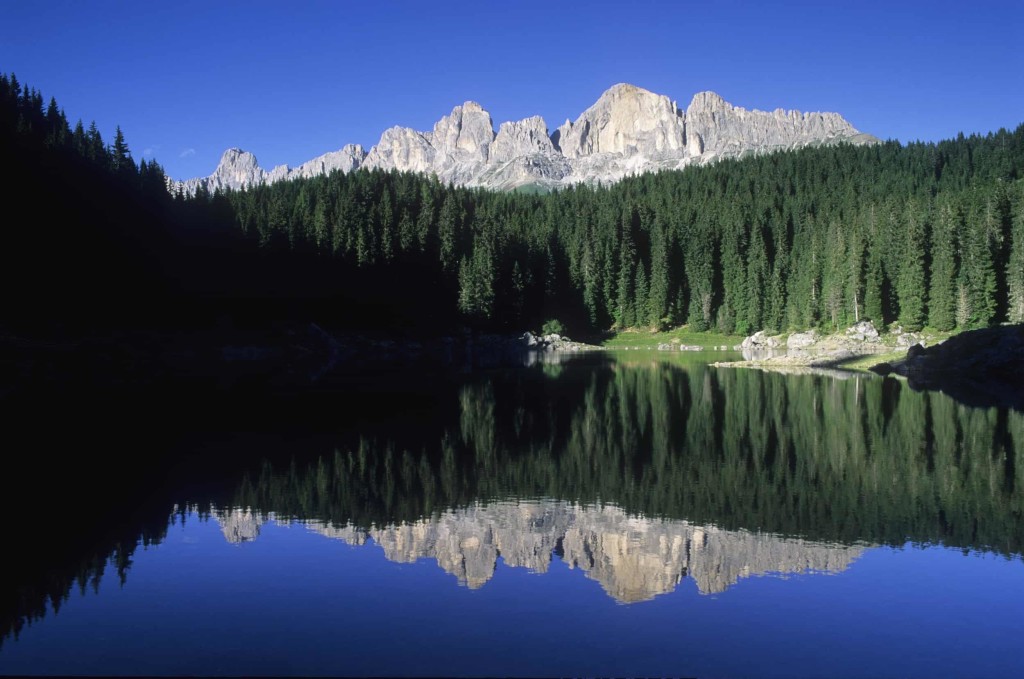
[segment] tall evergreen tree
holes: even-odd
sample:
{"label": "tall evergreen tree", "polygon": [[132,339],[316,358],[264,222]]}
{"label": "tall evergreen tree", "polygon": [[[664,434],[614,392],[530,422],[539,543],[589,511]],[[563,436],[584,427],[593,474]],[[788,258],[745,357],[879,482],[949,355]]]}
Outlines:
{"label": "tall evergreen tree", "polygon": [[929,290],[929,324],[937,330],[946,331],[952,330],[956,324],[957,269],[956,254],[956,240],[963,227],[962,214],[958,205],[947,200],[939,206],[931,243],[932,260]]}
{"label": "tall evergreen tree", "polygon": [[918,331],[923,327],[926,316],[925,258],[926,246],[926,226],[921,208],[916,202],[912,201],[907,204],[902,222],[903,238],[897,282],[897,293],[899,308],[899,321],[903,328],[910,331]]}
{"label": "tall evergreen tree", "polygon": [[997,286],[992,254],[988,234],[984,220],[977,219],[966,226],[962,243],[960,287],[958,293],[960,297],[958,317],[961,327],[985,327],[993,321],[996,310],[995,294]]}
{"label": "tall evergreen tree", "polygon": [[1012,323],[1024,323],[1024,190],[1019,195],[1016,211],[1013,216],[1013,221],[1010,250],[1006,272],[1008,292],[1008,320]]}

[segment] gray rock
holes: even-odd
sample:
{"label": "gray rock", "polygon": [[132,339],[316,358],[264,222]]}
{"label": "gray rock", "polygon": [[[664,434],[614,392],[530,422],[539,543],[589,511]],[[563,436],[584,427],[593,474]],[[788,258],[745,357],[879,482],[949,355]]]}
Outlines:
{"label": "gray rock", "polygon": [[811,330],[803,333],[792,333],[787,339],[786,346],[790,349],[803,349],[816,343],[818,336],[816,331]]}
{"label": "gray rock", "polygon": [[876,342],[879,338],[879,333],[871,321],[861,321],[847,329],[845,333],[848,338],[858,341],[865,341]]}
{"label": "gray rock", "polygon": [[741,349],[753,349],[776,348],[781,345],[779,338],[767,335],[764,331],[759,331],[744,339],[740,346]]}
{"label": "gray rock", "polygon": [[630,174],[671,169],[745,154],[841,142],[864,144],[879,141],[858,131],[836,113],[807,113],[780,110],[765,112],[732,106],[712,91],[696,94],[685,112],[668,98],[629,84],[614,85],[574,121],[568,120],[549,137],[544,120],[538,116],[502,124],[495,134],[490,114],[475,102],[468,101],[437,122],[430,132],[392,126],[368,153],[358,145],[349,145],[291,169],[283,165],[268,172],[258,166],[254,155],[239,149],[229,149],[211,176],[169,183],[169,189],[192,194],[197,190],[242,189],[259,184],[320,175],[334,171],[349,172],[359,168],[408,171],[435,175],[443,181],[505,190],[525,186],[557,188],[579,183],[615,182]]}
{"label": "gray rock", "polygon": [[922,339],[921,335],[917,333],[901,333],[896,336],[896,340],[897,346],[904,346],[909,347],[921,343]]}
{"label": "gray rock", "polygon": [[682,113],[669,98],[628,84],[618,84],[608,90],[574,122],[567,122],[555,132],[558,146],[564,156],[570,159],[599,154],[612,154],[636,156],[656,156],[660,154],[671,154],[681,156],[685,146],[685,124]]}
{"label": "gray rock", "polygon": [[772,112],[745,109],[731,105],[714,92],[702,92],[695,95],[686,111],[686,135],[696,136],[700,143],[702,155],[737,155],[746,150],[766,151],[846,141],[861,143],[878,141],[868,135],[863,135],[837,113],[804,113],[779,109]]}
{"label": "gray rock", "polygon": [[537,155],[545,156],[557,154],[548,134],[545,122],[541,116],[534,116],[520,121],[502,123],[491,145],[491,161],[495,164],[506,163],[521,157]]}

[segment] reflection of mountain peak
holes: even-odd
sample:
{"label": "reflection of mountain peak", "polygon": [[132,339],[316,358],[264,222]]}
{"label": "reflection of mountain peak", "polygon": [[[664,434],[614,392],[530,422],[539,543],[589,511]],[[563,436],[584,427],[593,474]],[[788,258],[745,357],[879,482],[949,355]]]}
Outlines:
{"label": "reflection of mountain peak", "polygon": [[254,540],[259,536],[261,527],[265,521],[264,517],[250,508],[232,508],[234,509],[214,510],[210,513],[217,521],[227,541],[233,544],[237,544]]}
{"label": "reflection of mountain peak", "polygon": [[[546,573],[557,548],[570,568],[580,568],[618,602],[633,603],[672,591],[687,574],[693,578],[701,594],[720,593],[744,577],[776,573],[841,572],[860,556],[865,547],[826,544],[745,531],[728,531],[677,521],[630,516],[617,506],[587,506],[551,500],[525,502],[475,503],[465,508],[446,511],[433,518],[365,530],[350,526],[338,528],[319,522],[308,522],[309,530],[356,545],[364,545],[369,537],[382,547],[388,560],[408,564],[424,558],[435,560],[439,566],[469,588],[480,588],[493,576],[499,554],[507,565]],[[256,525],[248,510],[215,513],[229,541],[250,525]]]}

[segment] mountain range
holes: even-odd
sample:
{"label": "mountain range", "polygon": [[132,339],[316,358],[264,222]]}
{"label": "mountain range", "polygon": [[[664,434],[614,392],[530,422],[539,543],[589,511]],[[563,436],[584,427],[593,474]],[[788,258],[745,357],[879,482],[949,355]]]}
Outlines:
{"label": "mountain range", "polygon": [[[313,532],[360,547],[372,540],[391,562],[414,563],[422,559],[431,559],[465,586],[475,590],[494,578],[499,556],[506,566],[526,568],[535,573],[547,573],[555,553],[571,569],[580,569],[619,603],[645,601],[674,590],[686,576],[692,578],[701,594],[721,593],[744,578],[773,574],[783,577],[804,573],[838,573],[844,571],[871,546],[866,544],[850,545],[818,542],[744,530],[732,531],[675,520],[633,516],[613,505],[591,506],[556,500],[526,500],[471,504],[413,522],[375,526],[368,529],[351,525],[339,526],[316,520],[301,522]],[[255,541],[267,520],[287,526],[293,521],[247,508],[213,509],[212,515],[231,544]]]}
{"label": "mountain range", "polygon": [[244,188],[288,179],[312,177],[336,171],[349,172],[358,168],[407,171],[436,175],[442,182],[501,190],[529,187],[551,189],[579,183],[611,183],[631,174],[674,169],[746,154],[844,142],[858,144],[878,143],[878,138],[860,132],[837,113],[749,110],[734,106],[712,91],[697,93],[684,110],[669,98],[629,84],[617,84],[608,90],[574,121],[567,120],[551,134],[542,116],[501,124],[495,133],[491,115],[477,103],[469,100],[438,121],[430,132],[396,126],[385,130],[377,144],[367,151],[359,144],[350,144],[292,168],[282,164],[268,171],[260,167],[254,154],[237,148],[226,150],[212,175],[172,183],[172,189],[192,194],[201,187],[209,191]]}

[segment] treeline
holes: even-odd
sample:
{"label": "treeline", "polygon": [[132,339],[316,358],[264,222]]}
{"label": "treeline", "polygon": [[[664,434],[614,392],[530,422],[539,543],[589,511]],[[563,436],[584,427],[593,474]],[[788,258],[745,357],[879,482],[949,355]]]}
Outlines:
{"label": "treeline", "polygon": [[456,322],[478,328],[520,330],[557,318],[574,331],[679,325],[732,333],[814,327],[840,328],[859,320],[948,330],[1024,321],[1024,128],[939,142],[814,148],[720,162],[711,166],[632,177],[606,188],[578,186],[547,195],[500,193],[456,187],[414,174],[361,171],[286,182],[225,194],[168,195],[160,165],[134,161],[120,132],[107,146],[94,126],[70,125],[58,106],[10,77],[0,77],[0,143],[21,171],[4,189],[24,209],[5,235],[5,287],[29,309],[46,305],[140,310],[243,314],[254,316],[304,315],[326,325],[403,328],[449,327]]}
{"label": "treeline", "polygon": [[[1024,125],[1014,130],[929,144],[828,147],[720,162],[712,166],[628,178],[608,188],[575,187],[546,196],[498,193],[445,186],[431,179],[406,174],[356,172],[265,186],[224,196],[241,230],[265,247],[320,254],[346,267],[390,272],[399,297],[413,287],[430,286],[435,308],[449,318],[456,312],[478,324],[513,327],[536,326],[542,319],[556,317],[589,329],[682,325],[731,333],[813,327],[840,328],[864,319],[916,330],[926,325],[942,330],[979,327],[1003,321],[1024,322]],[[217,200],[200,194],[199,202]]]}
{"label": "treeline", "polygon": [[0,73],[0,154],[11,169],[0,188],[9,210],[0,244],[0,296],[4,309],[4,324],[25,333],[61,333],[81,327],[104,329],[161,325],[173,329],[192,322],[205,324],[222,317],[273,320],[286,313],[306,316],[305,301],[317,299],[330,286],[316,277],[330,266],[310,266],[294,253],[261,249],[239,232],[229,208],[218,202],[174,201],[168,190],[164,171],[156,161],[135,160],[119,128],[110,144],[105,141],[95,125],[71,124],[53,98],[46,104],[40,92]]}

